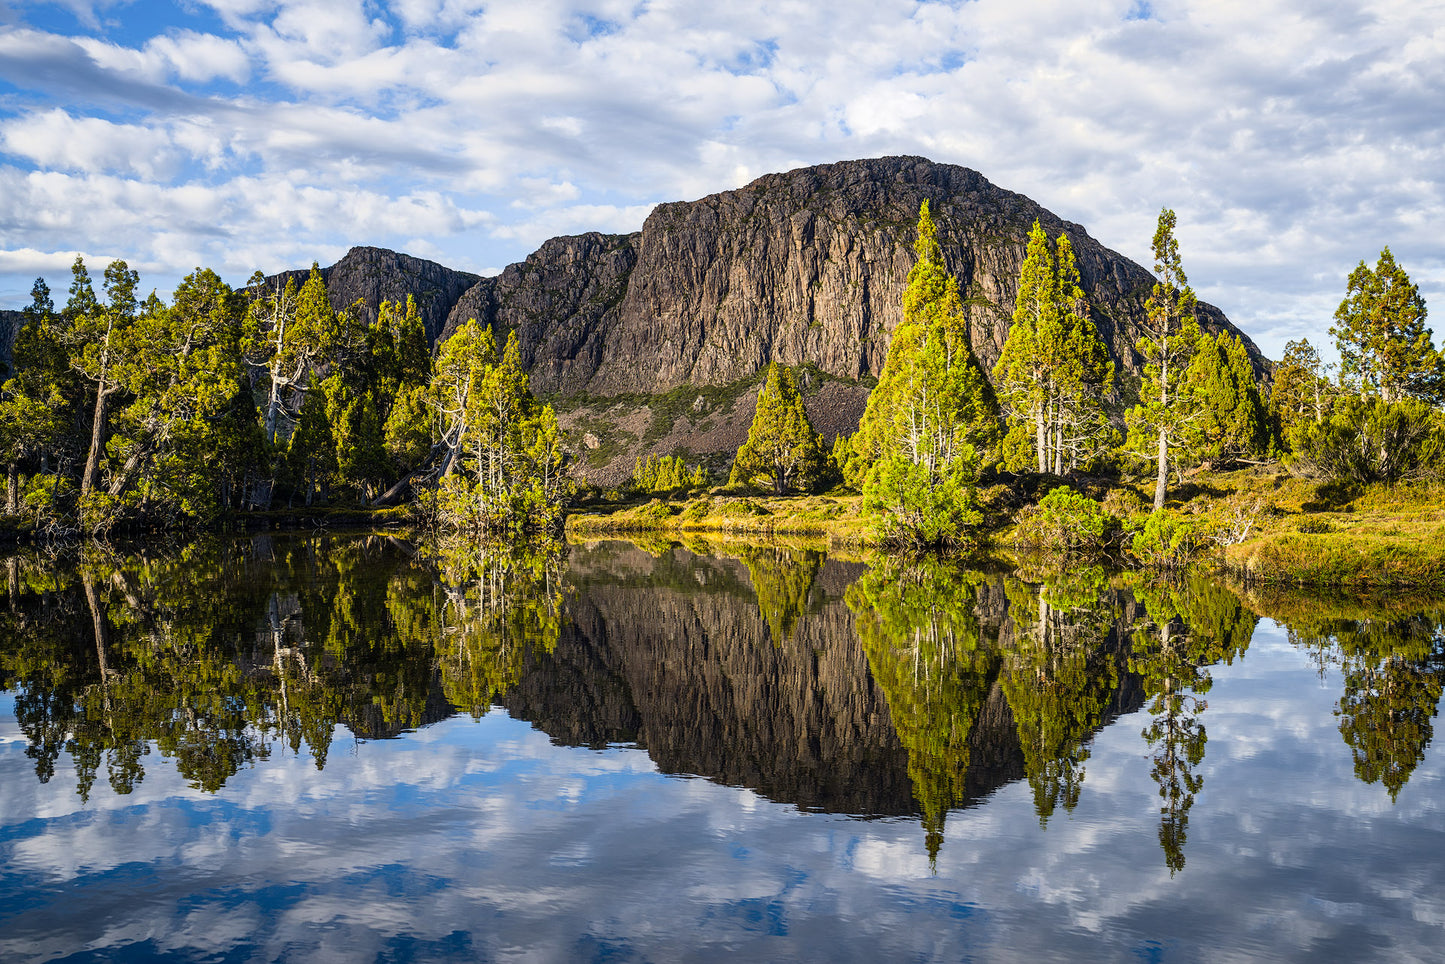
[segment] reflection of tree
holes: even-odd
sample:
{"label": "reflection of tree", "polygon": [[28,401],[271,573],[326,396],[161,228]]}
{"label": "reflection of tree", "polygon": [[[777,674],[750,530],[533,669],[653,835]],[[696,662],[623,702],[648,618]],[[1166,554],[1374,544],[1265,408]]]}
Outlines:
{"label": "reflection of tree", "polygon": [[1213,685],[1209,667],[1220,662],[1230,663],[1248,647],[1257,620],[1232,592],[1206,578],[1194,575],[1158,582],[1140,576],[1133,588],[1147,615],[1136,625],[1130,670],[1143,677],[1151,722],[1141,734],[1155,752],[1151,771],[1162,799],[1159,838],[1171,875],[1184,867],[1189,812],[1204,782],[1195,770],[1203,761],[1208,734],[1199,718],[1208,705],[1203,698]]}
{"label": "reflection of tree", "polygon": [[822,554],[811,550],[797,550],[774,547],[750,547],[742,550],[739,556],[748,570],[761,614],[768,624],[774,644],[779,644],[791,638],[800,617],[807,612],[809,595],[815,578],[821,566]]}
{"label": "reflection of tree", "polygon": [[1002,684],[1013,713],[1037,813],[1043,826],[1061,803],[1070,812],[1078,802],[1091,735],[1100,726],[1118,682],[1118,665],[1104,652],[1114,615],[1103,570],[1086,569],[1054,576],[1042,585],[1030,586],[1012,578],[1005,581],[1011,619],[1016,629],[1015,642],[1004,658]]}
{"label": "reflection of tree", "polygon": [[[278,541],[263,536],[249,542],[199,542],[165,557],[116,558],[94,549],[72,562],[18,560],[10,569],[10,602],[0,655],[0,679],[16,692],[16,715],[40,780],[49,780],[63,751],[71,757],[83,798],[103,771],[116,793],[127,793],[144,778],[144,758],[152,749],[174,762],[180,774],[195,787],[214,792],[241,769],[271,754],[277,743],[296,752],[308,746],[318,769],[324,767],[334,731],[342,723],[360,737],[390,734],[447,715],[436,683],[443,624],[455,629],[459,620],[436,569],[457,559],[422,561],[403,544],[374,537]],[[519,566],[512,562],[505,578],[483,565],[461,594],[474,618],[503,595],[519,599]],[[548,634],[514,613],[511,633]],[[556,639],[554,611],[549,638]]]}
{"label": "reflection of tree", "polygon": [[968,739],[997,671],[998,653],[980,645],[979,622],[974,610],[977,585],[982,576],[931,560],[909,565],[889,559],[875,566],[848,590],[846,598],[873,675],[885,695],[894,727],[909,756],[908,770],[923,817],[930,862],[934,862],[942,842],[945,814],[963,800],[970,757]]}
{"label": "reflection of tree", "polygon": [[1382,783],[1394,802],[1425,754],[1433,735],[1433,723],[1445,679],[1445,615],[1434,601],[1416,601],[1414,610],[1400,600],[1312,600],[1305,606],[1282,602],[1291,642],[1305,649],[1321,667],[1338,663],[1344,688],[1336,709],[1341,736],[1351,752],[1356,776],[1365,783]]}
{"label": "reflection of tree", "polygon": [[471,542],[443,545],[439,552],[439,566],[444,594],[436,653],[445,692],[451,703],[478,718],[521,679],[526,657],[536,651],[554,652],[562,626],[565,591],[563,581],[564,559],[559,546],[509,546]]}

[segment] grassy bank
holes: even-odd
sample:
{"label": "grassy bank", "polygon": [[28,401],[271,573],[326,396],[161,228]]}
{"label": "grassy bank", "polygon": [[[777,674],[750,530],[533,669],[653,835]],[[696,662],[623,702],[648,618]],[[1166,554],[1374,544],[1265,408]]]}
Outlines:
{"label": "grassy bank", "polygon": [[[1224,473],[1197,473],[1171,491],[1167,508],[1213,533],[1213,549],[1198,561],[1225,570],[1246,584],[1379,588],[1411,587],[1424,590],[1445,588],[1445,486],[1437,484],[1349,487],[1298,480],[1274,465]],[[592,506],[568,516],[567,533],[574,538],[595,538],[611,533],[650,533],[669,538],[712,533],[723,537],[810,536],[833,546],[864,546],[872,543],[872,525],[861,516],[860,496],[834,492],[826,495],[782,497],[732,495],[718,492],[671,500],[659,499]],[[1002,550],[1027,551],[1016,525],[1021,515],[1050,489],[1066,483],[1088,495],[1119,521],[1118,542],[1124,547],[1149,514],[1152,485],[1107,479],[1069,480],[1030,475],[998,482],[979,491],[987,523],[983,543]]]}
{"label": "grassy bank", "polygon": [[654,499],[636,504],[603,505],[567,516],[566,531],[570,537],[597,537],[611,533],[714,534],[732,537],[749,535],[766,536],[791,535],[816,537],[836,546],[861,545],[869,541],[871,529],[859,512],[860,497],[853,495],[824,495],[773,497],[746,497],[709,494],[681,500]]}

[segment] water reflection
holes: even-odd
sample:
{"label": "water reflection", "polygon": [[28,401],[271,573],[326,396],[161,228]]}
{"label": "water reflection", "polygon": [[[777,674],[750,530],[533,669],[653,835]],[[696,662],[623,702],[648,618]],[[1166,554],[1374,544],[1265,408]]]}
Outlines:
{"label": "water reflection", "polygon": [[1250,645],[1260,608],[1276,607],[1296,644],[1340,672],[1339,729],[1362,782],[1383,784],[1394,801],[1426,753],[1445,675],[1442,611],[1305,606],[1242,598],[1207,578],[1157,580],[1084,568],[983,574],[936,561],[849,562],[795,547],[635,546],[614,542],[572,549],[432,545],[371,536],[199,543],[164,556],[90,551],[72,559],[10,558],[0,685],[14,692],[16,719],[37,778],[47,783],[68,755],[83,801],[101,779],[120,795],[134,791],[154,757],[170,761],[191,786],[212,793],[277,752],[304,753],[322,770],[341,726],[362,740],[391,737],[462,712],[480,718],[498,704],[566,746],[636,744],[666,773],[698,775],[810,811],[917,818],[930,864],[937,864],[949,816],[1015,781],[1026,781],[1039,827],[1081,806],[1096,738],[1115,718],[1140,710],[1159,805],[1158,842],[1171,875],[1185,868],[1191,813],[1203,791],[1211,669],[1232,664]]}
{"label": "water reflection", "polygon": [[1200,770],[1208,737],[1201,717],[1209,705],[1205,699],[1213,684],[1210,667],[1218,663],[1230,664],[1248,648],[1258,617],[1246,610],[1237,596],[1218,584],[1197,575],[1158,580],[1136,575],[1130,581],[1146,615],[1136,623],[1130,669],[1142,678],[1152,719],[1142,734],[1153,752],[1151,776],[1158,785],[1161,799],[1159,841],[1171,874],[1184,869],[1189,814],[1204,783]]}
{"label": "water reflection", "polygon": [[1337,668],[1344,688],[1335,709],[1341,735],[1352,756],[1355,775],[1366,784],[1381,784],[1394,802],[1423,758],[1433,736],[1433,725],[1445,680],[1445,609],[1435,598],[1381,597],[1311,597],[1273,593],[1259,600],[1287,626],[1290,642],[1312,653],[1323,674],[1327,667]]}
{"label": "water reflection", "polygon": [[1011,578],[1005,583],[1014,635],[1004,658],[1003,688],[1015,718],[1027,776],[1041,828],[1060,806],[1070,813],[1078,803],[1086,773],[1090,738],[1118,708],[1115,703],[1124,666],[1115,628],[1122,608],[1102,569],[1085,567],[1078,571],[1051,575],[1033,585]]}

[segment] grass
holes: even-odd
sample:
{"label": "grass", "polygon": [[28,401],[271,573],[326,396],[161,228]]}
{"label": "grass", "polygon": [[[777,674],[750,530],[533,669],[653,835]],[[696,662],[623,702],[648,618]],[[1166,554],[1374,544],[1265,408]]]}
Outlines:
{"label": "grass", "polygon": [[1445,523],[1409,527],[1361,525],[1348,532],[1272,532],[1225,549],[1225,567],[1249,582],[1320,586],[1373,588],[1404,587],[1424,589],[1445,588]]}
{"label": "grass", "polygon": [[[1295,478],[1273,465],[1223,473],[1200,473],[1170,489],[1169,508],[1234,531],[1235,537],[1208,561],[1249,585],[1336,587],[1356,590],[1445,589],[1445,484],[1355,487],[1337,486]],[[663,533],[672,538],[810,536],[836,547],[872,545],[873,525],[861,515],[861,497],[838,490],[825,495],[780,497],[740,494],[724,486],[706,494],[640,503],[603,503],[568,517],[568,535],[585,538],[614,533]],[[1094,498],[1127,525],[1146,519],[1151,507],[1152,483],[1093,478],[1078,480],[1024,476],[980,488],[980,502],[991,529],[984,541],[1004,550],[1013,546],[1017,515],[1055,485],[1066,483]]]}
{"label": "grass", "polygon": [[[1361,486],[1321,483],[1293,477],[1278,466],[1261,466],[1229,472],[1197,473],[1181,484],[1171,479],[1167,507],[1236,531],[1210,562],[1250,585],[1345,587],[1361,590],[1409,588],[1445,589],[1445,486],[1437,483]],[[1152,483],[1090,480],[1084,485],[1071,481],[1127,524],[1146,518],[1152,503]],[[996,504],[994,539],[1005,547],[1013,541],[1012,521],[1022,507],[1036,501],[1043,488],[1034,479],[1033,486],[1009,486],[1004,493],[985,493]]]}
{"label": "grass", "polygon": [[570,514],[565,527],[569,536],[595,536],[611,533],[662,532],[678,534],[703,533],[732,537],[747,535],[774,536],[808,536],[824,539],[831,545],[860,545],[868,541],[869,527],[859,512],[860,497],[853,495],[765,496],[737,496],[716,491],[689,499],[667,500],[655,499],[639,505],[602,506],[591,512]]}

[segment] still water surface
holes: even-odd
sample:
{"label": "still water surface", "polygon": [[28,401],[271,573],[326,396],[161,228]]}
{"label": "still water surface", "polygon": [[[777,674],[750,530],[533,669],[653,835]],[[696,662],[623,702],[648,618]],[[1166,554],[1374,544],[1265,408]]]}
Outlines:
{"label": "still water surface", "polygon": [[1166,584],[1079,567],[1008,574],[856,563],[798,549],[602,544],[555,556],[442,551],[379,536],[199,543],[168,554],[9,559],[8,604],[0,612],[0,960],[783,960],[1438,960],[1445,942],[1445,786],[1432,732],[1445,673],[1445,605],[1422,601],[1243,597],[1201,578]]}

